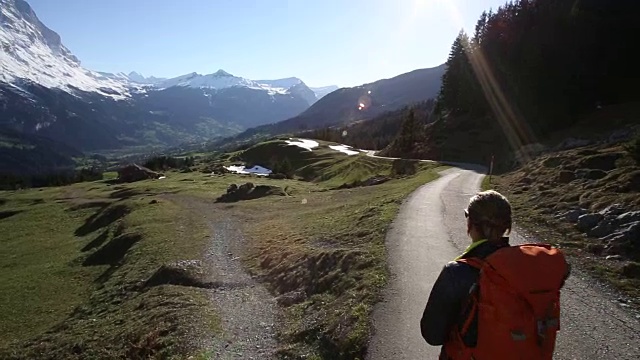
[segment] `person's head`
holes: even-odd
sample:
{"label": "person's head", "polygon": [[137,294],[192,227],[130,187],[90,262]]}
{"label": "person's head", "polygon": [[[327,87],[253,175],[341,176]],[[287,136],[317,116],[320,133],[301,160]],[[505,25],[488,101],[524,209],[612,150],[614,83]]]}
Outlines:
{"label": "person's head", "polygon": [[465,210],[465,216],[467,219],[467,231],[473,242],[474,241],[485,239],[496,242],[501,241],[502,237],[510,233],[512,226],[512,210],[509,201],[501,194],[493,190],[488,190],[477,194],[471,198],[468,206]]}

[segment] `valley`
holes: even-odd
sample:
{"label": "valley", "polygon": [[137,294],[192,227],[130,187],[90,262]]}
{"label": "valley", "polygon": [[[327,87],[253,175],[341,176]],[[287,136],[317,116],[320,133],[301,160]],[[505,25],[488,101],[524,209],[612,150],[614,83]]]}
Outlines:
{"label": "valley", "polygon": [[[213,163],[199,162],[191,172],[167,171],[164,179],[118,184],[110,180],[76,184],[67,187],[3,192],[0,208],[3,215],[0,225],[14,234],[4,248],[10,256],[3,256],[2,265],[8,275],[0,284],[3,292],[12,295],[1,304],[3,331],[1,358],[28,358],[44,352],[53,358],[73,358],[82,354],[100,357],[163,357],[173,353],[197,354],[252,354],[261,342],[247,342],[246,330],[237,332],[224,307],[232,305],[233,290],[266,286],[257,303],[277,303],[277,321],[269,324],[279,342],[267,350],[285,357],[324,356],[350,358],[363,353],[368,337],[368,314],[386,277],[382,264],[384,256],[384,232],[403,198],[418,186],[437,177],[437,164],[408,163],[398,166],[391,160],[369,158],[366,154],[350,155],[331,149],[324,143],[311,151],[282,142],[281,156],[301,161],[293,167],[301,174],[309,174],[309,167],[324,175],[309,181],[264,178],[255,175],[213,174],[206,169],[230,162],[222,158]],[[255,200],[215,204],[215,200],[233,183],[240,185],[248,182],[281,188],[284,193]],[[342,185],[366,180],[374,176],[385,176],[390,180],[379,185],[337,189]],[[247,150],[246,161],[263,152],[258,149],[273,146],[274,142],[259,144],[255,150]],[[229,231],[239,232],[228,245],[218,245],[220,230],[228,242]],[[41,221],[49,213],[58,214],[54,222]],[[343,316],[323,317],[326,312],[347,313]],[[51,269],[51,276],[37,277],[42,270]],[[22,307],[25,297],[34,305]],[[161,323],[153,319],[162,315]],[[190,337],[195,343],[182,341]],[[45,235],[53,231],[56,237]]]}
{"label": "valley", "polygon": [[[0,0],[0,270],[0,359],[308,359],[355,360],[436,358],[442,348],[426,344],[419,319],[440,270],[470,244],[462,210],[477,191],[493,189],[505,195],[513,207],[511,245],[540,241],[558,247],[566,255],[572,271],[561,293],[561,318],[554,359],[636,359],[640,357],[640,100],[631,45],[634,36],[632,2],[545,0],[458,4],[424,3],[366,6],[309,2],[305,8],[208,3],[188,6],[176,3],[130,4],[120,14],[90,3],[44,3],[38,0]],[[453,20],[457,35],[421,15]],[[448,56],[434,57],[444,36],[451,46]],[[104,21],[129,18],[116,27]]]}

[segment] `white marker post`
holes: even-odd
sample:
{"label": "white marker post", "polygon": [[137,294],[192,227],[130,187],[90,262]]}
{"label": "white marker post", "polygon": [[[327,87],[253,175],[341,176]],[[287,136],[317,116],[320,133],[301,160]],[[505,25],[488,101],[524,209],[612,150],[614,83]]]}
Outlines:
{"label": "white marker post", "polygon": [[492,153],[491,159],[489,171],[489,183],[491,186],[491,181],[493,168],[494,164],[494,156]]}

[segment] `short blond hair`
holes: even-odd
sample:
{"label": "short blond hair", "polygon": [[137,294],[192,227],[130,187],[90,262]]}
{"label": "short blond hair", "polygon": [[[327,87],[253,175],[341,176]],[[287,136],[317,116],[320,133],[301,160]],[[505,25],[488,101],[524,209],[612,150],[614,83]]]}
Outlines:
{"label": "short blond hair", "polygon": [[470,220],[482,233],[483,237],[490,241],[499,241],[502,237],[511,232],[512,228],[512,210],[511,205],[505,196],[494,190],[479,192],[470,199],[467,209],[468,216]]}

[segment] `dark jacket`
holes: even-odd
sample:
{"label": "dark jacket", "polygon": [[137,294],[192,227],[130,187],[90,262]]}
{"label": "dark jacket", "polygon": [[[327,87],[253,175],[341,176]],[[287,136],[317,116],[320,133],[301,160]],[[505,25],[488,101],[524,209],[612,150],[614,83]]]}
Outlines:
{"label": "dark jacket", "polygon": [[[468,317],[463,312],[463,307],[472,287],[478,281],[479,270],[467,264],[451,261],[445,265],[434,285],[425,308],[420,324],[423,338],[432,346],[442,345],[446,342],[450,331],[454,325],[459,324]],[[508,238],[504,238],[502,243],[497,244],[488,242],[481,244],[462,256],[462,258],[479,258],[483,259],[502,247],[509,246]],[[467,346],[475,346],[477,339],[477,319],[473,320],[463,340]]]}
{"label": "dark jacket", "polygon": [[[467,264],[451,261],[445,265],[434,285],[431,292],[420,323],[423,338],[431,345],[435,346],[444,344],[453,325],[457,323],[461,317],[463,302],[467,299],[472,286],[478,281],[479,270]],[[508,245],[508,238],[500,245],[488,242],[481,244],[461,257],[468,258],[473,257],[484,258],[500,248]],[[477,337],[477,331],[472,324],[468,332],[471,337]],[[474,342],[474,338],[469,341]]]}

